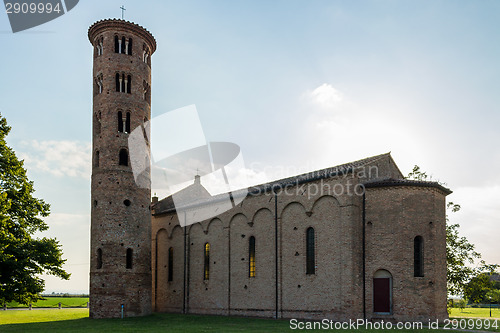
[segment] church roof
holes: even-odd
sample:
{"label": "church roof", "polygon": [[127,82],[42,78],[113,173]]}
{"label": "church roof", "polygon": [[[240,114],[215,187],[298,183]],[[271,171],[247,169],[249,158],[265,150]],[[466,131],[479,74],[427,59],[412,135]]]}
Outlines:
{"label": "church roof", "polygon": [[[393,164],[397,168],[389,152],[336,166],[294,176],[254,186],[248,188],[248,192],[244,191],[244,195],[257,195],[271,191],[274,189],[281,189],[290,186],[297,185],[348,174],[367,166],[374,164],[384,159],[389,159]],[[180,197],[184,199],[188,198],[191,200],[184,200],[181,202],[189,202],[188,206],[192,207],[219,202],[228,198],[228,193],[224,193],[213,196],[201,185],[198,179],[195,183],[174,194],[176,199]],[[413,181],[402,179],[375,179],[365,183],[367,187],[400,186],[413,186],[434,187],[438,188],[447,194],[452,192],[436,182],[418,181]],[[175,211],[175,207],[173,194],[153,204],[153,215],[169,213]],[[235,191],[229,195],[238,195],[238,191]],[[398,168],[398,173],[401,174]]]}
{"label": "church roof", "polygon": [[421,187],[430,187],[435,188],[441,191],[447,195],[451,194],[452,192],[451,190],[445,187],[438,182],[426,181],[422,181],[406,179],[395,179],[389,178],[387,179],[371,181],[364,183],[365,188],[388,187],[404,186]]}
{"label": "church roof", "polygon": [[382,154],[347,163],[340,165],[294,176],[259,185],[249,188],[249,192],[253,194],[262,193],[270,191],[274,188],[283,188],[292,185],[298,185],[322,179],[330,178],[350,173],[365,166],[370,165],[384,158],[391,158],[390,152],[388,153]]}

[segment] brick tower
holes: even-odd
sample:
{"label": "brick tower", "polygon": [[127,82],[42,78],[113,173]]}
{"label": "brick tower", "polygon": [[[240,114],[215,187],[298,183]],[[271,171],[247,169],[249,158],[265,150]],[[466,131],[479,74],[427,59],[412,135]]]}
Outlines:
{"label": "brick tower", "polygon": [[[88,37],[94,47],[93,60],[93,156],[91,193],[92,199],[91,220],[90,287],[90,318],[109,318],[147,315],[151,313],[151,288],[152,284],[151,265],[150,160],[150,148],[147,135],[148,131],[146,127],[150,118],[151,56],[156,48],[156,42],[152,34],[142,27],[133,23],[122,20],[112,19],[95,22],[89,29]],[[135,129],[143,133],[146,144],[137,147],[129,145],[129,138]],[[137,155],[137,148],[143,156],[143,170],[133,170],[134,160]]]}

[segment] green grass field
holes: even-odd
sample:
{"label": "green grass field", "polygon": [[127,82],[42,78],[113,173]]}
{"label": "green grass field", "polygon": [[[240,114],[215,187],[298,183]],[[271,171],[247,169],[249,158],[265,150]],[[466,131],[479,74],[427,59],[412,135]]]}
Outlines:
{"label": "green grass field", "polygon": [[[46,300],[40,300],[37,302],[32,304],[32,307],[37,307],[46,308],[53,307],[57,308],[59,301],[62,305],[62,307],[86,307],[89,300],[89,297],[46,297]],[[19,307],[28,307],[24,304],[20,304],[16,302],[11,302],[6,304],[8,308]]]}
{"label": "green grass field", "polygon": [[[212,316],[185,315],[175,314],[161,314],[157,313],[146,317],[136,318],[92,320],[88,318],[88,309],[38,309],[34,310],[14,310],[0,311],[0,332],[105,332],[197,332],[276,332],[291,331],[289,320],[282,320]],[[450,330],[437,330],[424,329],[415,331],[424,333],[439,332],[454,332]],[[342,332],[383,332],[380,330],[345,330]],[[415,332],[412,330],[392,330],[392,332]],[[477,311],[485,309],[469,309]],[[496,332],[500,332],[500,330],[490,330]]]}
{"label": "green grass field", "polygon": [[[468,317],[485,318],[489,318],[490,311],[489,308],[465,308],[463,311],[457,308],[453,308],[450,317]],[[492,318],[496,318],[500,319],[500,308],[492,308]]]}

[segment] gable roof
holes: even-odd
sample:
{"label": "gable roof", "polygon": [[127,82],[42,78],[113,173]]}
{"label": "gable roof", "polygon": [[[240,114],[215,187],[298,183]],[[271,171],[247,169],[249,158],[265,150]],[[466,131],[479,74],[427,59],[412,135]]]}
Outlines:
{"label": "gable roof", "polygon": [[[323,179],[331,178],[348,174],[367,166],[372,165],[384,159],[389,159],[396,168],[398,174],[402,176],[400,171],[394,162],[389,152],[336,166],[294,176],[254,186],[248,188],[248,194],[245,190],[245,195],[257,195],[272,191],[274,189],[284,188],[288,186],[299,185]],[[192,199],[184,208],[209,204],[218,202],[228,199],[228,193],[224,193],[213,196],[211,196],[201,184],[195,183],[178,192],[159,201],[152,206],[153,215],[157,215],[174,212],[175,208],[173,197],[179,195],[183,198],[190,198]],[[418,181],[407,181],[403,179],[391,179],[392,183],[388,183],[388,179],[370,179],[365,183],[370,185],[370,187],[382,186],[401,185],[415,184]],[[420,186],[428,186],[435,187],[438,185],[443,191],[451,193],[451,191],[434,182],[418,182]],[[198,196],[194,195],[196,193],[195,187],[201,187],[204,191],[202,195]],[[229,195],[238,195],[238,191],[234,191],[233,193],[229,193]]]}

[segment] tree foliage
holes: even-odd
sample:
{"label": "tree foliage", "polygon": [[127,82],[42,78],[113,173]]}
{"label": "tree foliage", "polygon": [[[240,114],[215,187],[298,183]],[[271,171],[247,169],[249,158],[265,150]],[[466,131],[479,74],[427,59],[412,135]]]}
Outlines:
{"label": "tree foliage", "polygon": [[40,294],[44,288],[44,281],[38,276],[44,272],[68,280],[70,275],[61,268],[64,263],[61,246],[57,240],[52,238],[35,238],[34,233],[47,230],[49,226],[42,220],[49,215],[49,205],[42,200],[33,197],[34,189],[33,182],[28,179],[22,161],[18,160],[13,149],[6,145],[6,137],[11,129],[7,124],[6,119],[0,115],[0,303],[15,301],[25,304],[41,298]]}
{"label": "tree foliage", "polygon": [[499,285],[497,289],[490,290],[486,295],[486,299],[491,303],[495,303],[500,304],[500,287]]}
{"label": "tree foliage", "polygon": [[[460,295],[464,294],[464,289],[467,283],[477,274],[477,269],[473,267],[475,260],[479,260],[482,256],[475,249],[475,245],[469,242],[466,237],[460,236],[459,231],[460,224],[450,224],[447,213],[446,222],[447,220],[446,231],[447,278],[448,293],[452,295]],[[450,201],[447,205],[447,210],[453,212],[458,212],[461,206]]]}
{"label": "tree foliage", "polygon": [[495,282],[491,278],[492,272],[486,273],[481,273],[475,276],[465,285],[464,290],[464,294],[471,303],[484,303],[482,304],[490,303],[490,301],[496,301],[496,292],[499,292],[500,285],[497,286]]}

